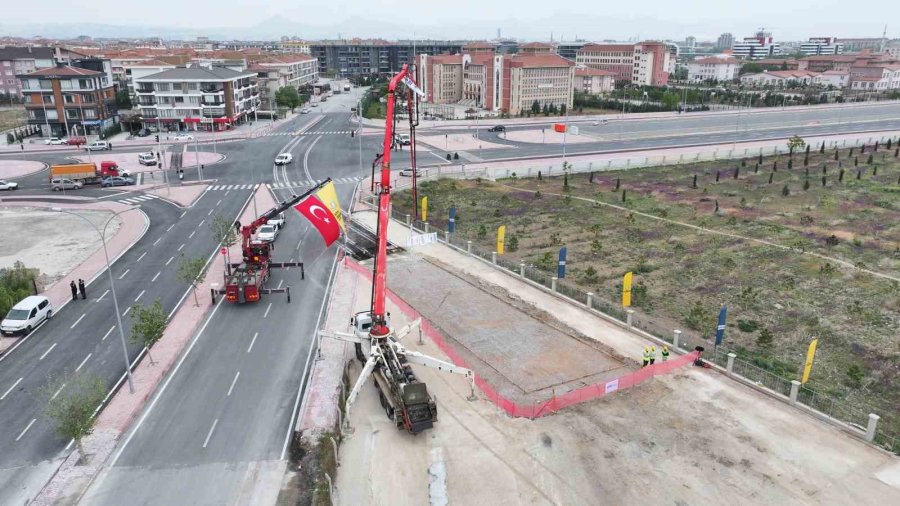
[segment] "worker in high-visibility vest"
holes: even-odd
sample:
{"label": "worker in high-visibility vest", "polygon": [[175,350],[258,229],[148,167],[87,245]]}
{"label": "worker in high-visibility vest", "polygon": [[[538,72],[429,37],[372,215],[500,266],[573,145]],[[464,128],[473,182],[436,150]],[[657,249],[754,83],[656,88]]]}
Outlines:
{"label": "worker in high-visibility vest", "polygon": [[654,364],[656,359],[657,353],[655,346],[650,347],[650,355],[649,362],[651,365]]}
{"label": "worker in high-visibility vest", "polygon": [[664,345],[662,351],[662,361],[665,362],[669,359],[669,351],[667,347],[667,346]]}
{"label": "worker in high-visibility vest", "polygon": [[642,367],[645,367],[649,365],[650,361],[650,348],[645,346],[644,350],[643,351],[643,363]]}

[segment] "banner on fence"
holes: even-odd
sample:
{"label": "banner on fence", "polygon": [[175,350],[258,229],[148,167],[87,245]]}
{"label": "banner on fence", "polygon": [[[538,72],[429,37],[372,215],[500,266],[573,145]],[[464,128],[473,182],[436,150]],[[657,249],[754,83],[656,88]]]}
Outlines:
{"label": "banner on fence", "polygon": [[427,220],[427,208],[428,198],[427,196],[423,196],[421,200],[421,221],[426,222]]}
{"label": "banner on fence", "polygon": [[455,232],[456,207],[451,207],[449,211],[448,230],[448,232],[453,233]]}
{"label": "banner on fence", "polygon": [[818,338],[814,338],[809,346],[801,381],[802,384],[806,384],[809,378],[810,373],[813,363],[816,351]]}
{"label": "banner on fence", "polygon": [[622,307],[631,307],[632,276],[633,277],[632,272],[627,272],[624,276],[623,280],[622,289]]}
{"label": "banner on fence", "polygon": [[437,241],[437,233],[421,234],[415,234],[411,233],[408,239],[407,244],[408,247],[415,247],[438,242]]}
{"label": "banner on fence", "polygon": [[557,275],[558,279],[565,279],[566,270],[567,252],[567,247],[563,247],[559,249],[558,262],[558,270]]}
{"label": "banner on fence", "polygon": [[727,310],[727,306],[723,304],[721,308],[719,313],[716,331],[716,336],[715,345],[717,346],[721,345],[724,335],[726,324]]}
{"label": "banner on fence", "polygon": [[498,255],[504,255],[506,225],[500,225],[497,230],[497,239],[496,250]]}

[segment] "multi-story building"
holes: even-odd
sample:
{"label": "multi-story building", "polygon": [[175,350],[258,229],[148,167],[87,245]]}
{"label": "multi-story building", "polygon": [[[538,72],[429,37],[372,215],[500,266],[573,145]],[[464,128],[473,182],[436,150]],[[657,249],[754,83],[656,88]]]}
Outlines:
{"label": "multi-story building", "polygon": [[734,37],[732,33],[725,32],[720,35],[717,40],[715,48],[720,51],[732,48],[734,41]]}
{"label": "multi-story building", "polygon": [[278,49],[283,52],[288,53],[311,54],[310,46],[308,42],[301,40],[283,40],[278,45]]}
{"label": "multi-story building", "polygon": [[735,41],[732,46],[732,51],[734,56],[749,59],[758,59],[769,58],[780,54],[780,44],[774,42],[771,32],[767,32],[761,29],[752,37],[746,37],[739,41]]}
{"label": "multi-story building", "polygon": [[462,100],[464,75],[463,69],[465,60],[471,60],[470,55],[455,54],[457,55],[420,55],[420,65],[418,70],[419,76],[418,83],[425,92],[424,102],[439,104],[453,104]]}
{"label": "multi-story building", "polygon": [[849,71],[858,59],[858,56],[852,55],[818,55],[811,56],[798,60],[798,70],[808,70],[814,72],[823,72],[829,70]]}
{"label": "multi-story building", "polygon": [[674,60],[671,56],[669,45],[662,42],[642,42],[635,44],[588,44],[578,51],[575,60],[578,65],[591,68],[613,72],[616,80],[642,85],[665,86],[668,82],[669,73],[673,70]]}
{"label": "multi-story building", "polygon": [[254,64],[267,68],[277,69],[281,75],[285,76],[286,85],[292,86],[298,88],[307,85],[313,84],[318,78],[318,67],[316,59],[305,54],[295,54],[293,55],[285,55],[271,56],[261,59],[255,60]]}
{"label": "multi-story building", "polygon": [[576,61],[578,51],[582,49],[587,43],[583,41],[576,41],[574,42],[560,42],[556,44],[556,52],[562,57],[574,61]]}
{"label": "multi-story building", "polygon": [[132,63],[124,63],[123,68],[125,83],[125,88],[128,90],[129,96],[133,103],[137,103],[137,97],[135,89],[135,81],[144,77],[162,72],[168,70],[176,68],[176,65],[153,59],[145,59],[145,60]]}
{"label": "multi-story building", "polygon": [[832,37],[814,37],[805,42],[800,44],[800,51],[807,56],[818,55],[837,55],[842,54],[844,48],[842,43],[838,42],[836,38]]}
{"label": "multi-story building", "polygon": [[584,67],[576,67],[574,74],[574,80],[573,84],[574,90],[582,93],[595,95],[613,92],[615,85],[615,74],[610,71],[603,70]]}
{"label": "multi-story building", "polygon": [[692,36],[689,36],[685,38],[683,46],[687,48],[692,48],[692,49],[696,47],[696,37]]}
{"label": "multi-story building", "polygon": [[741,65],[740,61],[734,58],[728,57],[723,58],[711,57],[706,57],[693,60],[688,63],[688,81],[693,83],[708,81],[725,82],[737,79]]}
{"label": "multi-story building", "polygon": [[320,41],[310,43],[311,54],[318,60],[318,74],[323,75],[334,73],[342,77],[377,74],[389,74],[397,72],[403,64],[412,63],[415,59],[414,54],[425,54],[460,53],[464,43],[451,41],[434,41],[430,40],[390,42],[383,40],[354,40]]}
{"label": "multi-story building", "polygon": [[221,131],[252,118],[260,104],[259,91],[255,83],[258,74],[248,71],[240,72],[221,67],[206,68],[198,66],[173,68],[134,80],[144,128],[156,129]]}
{"label": "multi-story building", "polygon": [[848,71],[833,70],[829,70],[819,74],[813,78],[813,84],[824,87],[832,86],[837,89],[842,89],[848,86],[850,81],[850,75]]}
{"label": "multi-story building", "polygon": [[16,76],[32,72],[41,69],[54,67],[58,61],[67,61],[62,54],[65,50],[52,47],[11,47],[0,47],[0,94],[6,94],[16,96],[22,96],[22,89]]}
{"label": "multi-story building", "polygon": [[900,65],[894,64],[890,65],[877,65],[855,66],[850,69],[850,87],[855,90],[876,91],[896,90],[900,88]]}
{"label": "multi-story building", "polygon": [[554,52],[554,47],[553,45],[541,42],[531,42],[527,43],[518,45],[518,54],[524,54],[522,55],[533,54],[550,54]]}
{"label": "multi-story building", "polygon": [[29,124],[41,126],[43,137],[94,134],[113,126],[118,122],[118,113],[115,100],[115,88],[105,73],[66,65],[59,64],[54,67],[37,70],[17,76],[21,84]]}
{"label": "multi-story building", "polygon": [[854,52],[861,51],[866,49],[876,51],[880,50],[883,43],[884,43],[884,39],[880,37],[876,38],[843,38],[839,40],[843,45],[845,51],[850,52]]}
{"label": "multi-story building", "polygon": [[746,74],[740,78],[743,85],[754,87],[788,87],[813,84],[813,80],[818,74],[814,72],[799,70],[795,71],[765,71],[760,73]]}

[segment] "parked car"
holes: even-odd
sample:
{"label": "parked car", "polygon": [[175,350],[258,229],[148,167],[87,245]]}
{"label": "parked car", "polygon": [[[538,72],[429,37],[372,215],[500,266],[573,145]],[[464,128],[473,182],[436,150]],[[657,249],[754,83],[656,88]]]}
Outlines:
{"label": "parked car", "polygon": [[0,190],[12,191],[18,189],[18,183],[9,181],[1,180],[0,181]]}
{"label": "parked car", "polygon": [[261,241],[269,242],[273,242],[277,237],[279,233],[279,228],[273,225],[266,224],[261,227],[260,228],[257,234],[257,239]]}
{"label": "parked car", "polygon": [[135,184],[134,178],[126,177],[115,176],[113,177],[108,177],[102,180],[101,185],[103,187],[110,187],[131,185]]}
{"label": "parked car", "polygon": [[146,137],[150,135],[151,135],[151,131],[149,129],[143,128],[136,133],[136,136],[141,137]]}
{"label": "parked car", "polygon": [[44,296],[28,296],[13,306],[7,314],[0,324],[0,332],[3,336],[28,335],[43,322],[51,318],[53,311],[53,307],[48,298]]}
{"label": "parked car", "polygon": [[73,145],[77,146],[81,145],[86,144],[87,140],[85,137],[81,136],[73,136],[66,139],[66,144],[69,145]]}
{"label": "parked car", "polygon": [[307,107],[308,108],[304,108],[301,110],[301,114],[309,114],[311,111],[311,109]]}
{"label": "parked car", "polygon": [[292,155],[289,153],[282,153],[277,155],[275,159],[275,165],[284,165],[292,163]]}
{"label": "parked car", "polygon": [[410,138],[409,134],[404,133],[400,133],[395,136],[396,141],[403,145],[409,145],[410,143]]}
{"label": "parked car", "polygon": [[593,126],[606,125],[608,122],[608,120],[604,119],[602,120],[596,120],[593,122]]}
{"label": "parked car", "polygon": [[51,180],[51,190],[55,191],[68,190],[74,190],[83,188],[84,184],[80,181],[73,180],[68,178],[55,178]]}
{"label": "parked car", "polygon": [[109,145],[107,141],[94,141],[86,146],[85,149],[88,151],[98,151],[109,150]]}
{"label": "parked car", "polygon": [[505,126],[503,125],[497,125],[492,127],[488,130],[491,132],[505,132],[506,130]]}
{"label": "parked car", "polygon": [[[413,175],[413,169],[411,168],[407,168],[399,171],[399,175],[403,177],[412,177]],[[415,173],[416,177],[420,177],[422,175],[422,171],[420,169],[416,169]]]}
{"label": "parked car", "polygon": [[50,138],[45,140],[45,145],[63,145],[67,144],[67,140],[63,138],[53,137]]}
{"label": "parked car", "polygon": [[179,141],[193,140],[194,138],[192,135],[183,133],[182,133],[175,135],[172,140]]}
{"label": "parked car", "polygon": [[317,102],[313,102],[309,105],[311,105],[311,107],[318,107],[318,103]]}
{"label": "parked car", "polygon": [[153,153],[148,152],[139,154],[139,164],[149,166],[157,166],[157,159]]}
{"label": "parked car", "polygon": [[277,214],[274,218],[268,220],[266,224],[271,225],[279,229],[283,228],[286,222],[286,217],[284,212]]}

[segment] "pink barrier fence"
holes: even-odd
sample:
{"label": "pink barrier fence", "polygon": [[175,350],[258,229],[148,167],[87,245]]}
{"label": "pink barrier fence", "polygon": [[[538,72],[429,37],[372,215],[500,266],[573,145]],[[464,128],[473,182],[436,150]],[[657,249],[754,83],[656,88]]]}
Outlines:
{"label": "pink barrier fence", "polygon": [[[695,351],[690,353],[648,366],[606,382],[590,385],[555,396],[548,400],[532,404],[519,404],[501,395],[476,373],[475,383],[488,399],[511,416],[532,419],[548,415],[567,407],[601,397],[616,391],[633,387],[657,375],[664,374],[694,362],[699,354]],[[440,332],[427,320],[422,318],[421,329],[455,365],[472,369],[466,362],[442,337]],[[409,320],[414,320],[422,315],[389,289],[386,297],[401,310]],[[346,257],[344,257],[344,264],[371,281],[373,272]]]}

